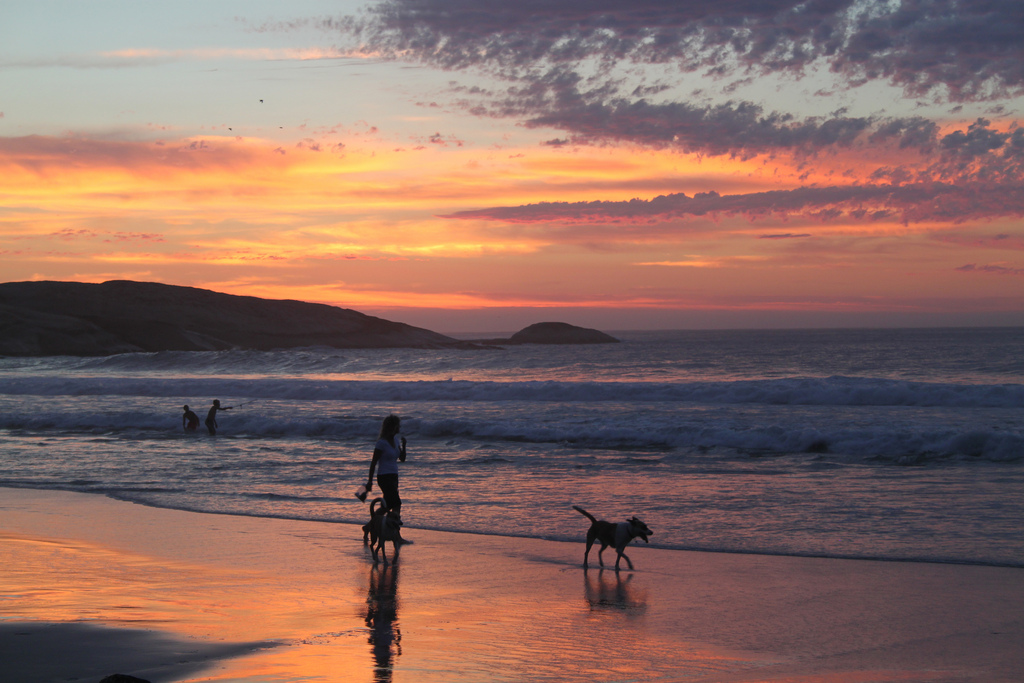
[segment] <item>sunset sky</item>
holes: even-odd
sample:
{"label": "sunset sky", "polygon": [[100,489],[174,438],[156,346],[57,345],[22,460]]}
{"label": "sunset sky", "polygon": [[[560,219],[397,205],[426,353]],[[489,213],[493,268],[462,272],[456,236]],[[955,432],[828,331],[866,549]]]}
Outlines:
{"label": "sunset sky", "polygon": [[444,332],[511,331],[541,320],[559,320],[603,329],[939,325],[1024,325],[1024,8],[1020,0],[807,0],[522,0],[510,2],[460,0],[161,2],[36,0],[0,3],[0,280],[153,281],[232,293],[328,303]]}

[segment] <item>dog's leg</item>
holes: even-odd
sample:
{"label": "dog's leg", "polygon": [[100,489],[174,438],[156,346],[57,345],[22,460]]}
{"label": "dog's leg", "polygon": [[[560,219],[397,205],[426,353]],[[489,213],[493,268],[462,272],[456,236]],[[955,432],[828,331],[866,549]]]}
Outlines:
{"label": "dog's leg", "polygon": [[[399,528],[396,524],[391,530],[391,539],[393,550],[392,564],[398,561],[399,549],[403,542],[398,534]],[[387,556],[386,539],[382,543],[382,553],[384,558],[383,563],[386,568],[389,564]]]}
{"label": "dog's leg", "polygon": [[630,570],[633,570],[634,568],[633,564],[628,556],[622,551],[618,551],[617,556],[615,567],[616,571],[619,571],[619,563],[622,558],[626,560]]}
{"label": "dog's leg", "polygon": [[[377,520],[373,519],[366,525],[369,527],[367,533],[369,542],[368,544],[371,550],[377,545],[379,530]],[[367,543],[364,539],[364,545]]]}
{"label": "dog's leg", "polygon": [[370,513],[370,519],[362,528],[364,536],[363,535],[364,546],[368,541],[371,548],[376,544],[378,527],[377,525],[379,513],[377,509],[378,505],[382,504],[383,499],[379,497],[372,500],[369,507]]}
{"label": "dog's leg", "polygon": [[371,548],[375,566],[378,562],[378,551],[383,545],[383,523],[379,527],[375,527],[373,537],[371,543]]}
{"label": "dog's leg", "polygon": [[603,553],[606,548],[610,546],[602,541],[601,547],[598,553],[599,563],[601,567],[604,567],[603,560]]}
{"label": "dog's leg", "polygon": [[588,568],[588,557],[596,538],[596,536],[592,531],[588,531],[586,542],[586,547],[583,564],[583,568]]}

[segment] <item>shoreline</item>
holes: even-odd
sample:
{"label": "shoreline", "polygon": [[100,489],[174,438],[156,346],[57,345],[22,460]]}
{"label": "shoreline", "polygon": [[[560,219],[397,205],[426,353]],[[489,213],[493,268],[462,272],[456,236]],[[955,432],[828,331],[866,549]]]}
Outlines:
{"label": "shoreline", "polygon": [[[47,674],[15,680],[98,680],[113,673],[128,673],[153,681],[462,681],[550,680],[567,681],[787,681],[837,683],[868,681],[1013,681],[1024,668],[1024,571],[1014,567],[676,550],[629,546],[636,571],[597,568],[581,569],[583,543],[408,529],[413,542],[388,569],[372,564],[358,525],[173,510],[117,500],[103,495],[39,489],[0,488],[0,545],[8,562],[0,652],[18,670]],[[56,661],[25,645],[42,634],[69,654]],[[85,648],[79,641],[83,627],[101,639],[103,647]]]}
{"label": "shoreline", "polygon": [[[831,560],[969,566],[1017,569],[1024,569],[1024,563],[989,560],[974,560],[884,556],[886,555],[868,556],[778,551],[719,548],[706,548],[689,546],[675,547],[660,545],[655,541],[635,547],[674,552],[724,554],[758,557],[782,557]],[[103,492],[81,492],[68,489],[7,486],[0,486],[0,490],[54,491],[104,497],[114,501],[162,510],[167,510],[202,515],[217,515],[257,519],[268,519],[345,526],[360,526],[356,523],[340,520],[312,519],[294,515],[251,514],[243,512],[225,511],[213,511],[153,504]],[[410,525],[405,529],[435,533],[507,539],[511,541],[519,539],[552,543],[574,544],[578,541],[534,536],[483,532],[470,530],[459,530]]]}

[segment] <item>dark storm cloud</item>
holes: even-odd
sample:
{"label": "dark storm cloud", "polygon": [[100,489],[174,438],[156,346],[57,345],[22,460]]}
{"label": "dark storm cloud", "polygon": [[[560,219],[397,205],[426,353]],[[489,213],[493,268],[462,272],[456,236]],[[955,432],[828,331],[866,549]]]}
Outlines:
{"label": "dark storm cloud", "polygon": [[938,85],[947,87],[952,100],[964,100],[998,94],[1005,89],[1019,91],[1024,82],[1024,40],[1024,5],[1018,0],[902,0],[894,11],[864,18],[854,23],[851,37],[833,57],[833,69],[856,78],[884,78],[906,87],[912,93],[921,94]]}
{"label": "dark storm cloud", "polygon": [[733,195],[721,195],[715,192],[699,193],[691,197],[681,193],[660,196],[649,200],[575,202],[545,202],[515,207],[501,207],[450,214],[447,218],[499,221],[513,223],[649,223],[709,216],[744,216],[752,220],[772,216],[800,216],[822,221],[901,221],[905,223],[927,221],[960,222],[1003,216],[1024,216],[1024,184],[971,184],[924,183],[911,185],[866,185],[802,188]]}
{"label": "dark storm cloud", "polygon": [[614,84],[601,83],[586,90],[587,80],[570,70],[554,69],[511,87],[501,97],[492,91],[486,102],[466,100],[461,103],[464,108],[480,116],[519,119],[529,128],[557,128],[568,132],[570,137],[553,140],[559,144],[597,144],[610,141],[622,141],[660,148],[671,147],[698,154],[748,157],[780,150],[810,154],[829,147],[848,147],[861,137],[865,143],[895,144],[902,149],[914,148],[924,152],[931,152],[938,141],[939,127],[933,122],[920,117],[848,117],[839,112],[830,117],[797,117],[792,114],[766,111],[762,106],[750,102],[734,101],[708,105],[685,102],[652,102],[619,95]]}
{"label": "dark storm cloud", "polygon": [[[823,61],[850,86],[878,78],[903,87],[911,94],[934,92],[954,100],[991,97],[1024,90],[1024,5],[1018,0],[904,0],[899,3],[846,0],[633,0],[522,0],[511,4],[476,0],[384,0],[360,16],[315,21],[321,28],[357,36],[366,52],[455,70],[473,68],[503,79],[509,86],[505,92],[477,93],[459,104],[476,115],[519,119],[529,127],[561,129],[568,135],[555,139],[578,144],[623,141],[712,155],[752,156],[777,150],[806,151],[848,145],[863,134],[872,142],[896,140],[901,148],[929,151],[936,141],[937,125],[921,118],[852,118],[838,112],[829,117],[800,119],[740,100],[713,105],[676,101],[651,101],[668,86],[611,76],[613,66],[667,65],[681,72],[701,72],[738,78],[778,72],[796,73]],[[971,145],[984,145],[986,141],[974,138]],[[948,143],[962,149],[960,139]]]}
{"label": "dark storm cloud", "polygon": [[[867,118],[797,119],[790,115],[765,112],[760,106],[742,102],[703,107],[682,103],[652,104],[642,100],[634,102],[618,99],[608,103],[563,100],[543,113],[524,117],[526,127],[551,127],[572,131],[572,141],[581,144],[612,140],[628,141],[654,147],[676,147],[683,151],[711,155],[750,156],[779,149],[811,151],[828,146],[849,146],[864,132],[874,132],[872,120]],[[517,107],[508,107],[504,111],[511,114]]]}
{"label": "dark storm cloud", "polygon": [[[545,222],[586,223],[650,223],[704,216],[742,215],[754,219],[764,216],[800,216],[822,221],[900,221],[906,223],[928,221],[957,222],[1024,216],[1024,130],[998,131],[986,119],[978,119],[965,130],[939,135],[937,126],[923,121],[895,122],[875,127],[869,137],[877,142],[885,138],[936,152],[922,164],[878,168],[870,176],[871,182],[847,186],[813,187],[733,195],[710,192],[690,197],[682,193],[660,196],[650,200],[540,203],[515,207],[497,207],[451,214],[449,218],[487,220],[522,223]],[[789,139],[794,145],[826,135],[820,130],[802,131],[799,127],[766,132],[767,127],[749,124],[758,131],[752,139]],[[725,139],[740,140],[744,136],[734,131]],[[841,138],[835,132],[829,134],[834,142]],[[851,125],[854,134],[861,129]]]}
{"label": "dark storm cloud", "polygon": [[[867,171],[867,181],[850,187],[816,187],[743,195],[671,195],[633,202],[547,203],[458,213],[453,217],[508,221],[647,222],[717,214],[810,216],[820,220],[961,220],[1024,215],[1024,130],[979,120],[960,131],[942,131],[937,123],[922,117],[886,115],[853,117],[840,110],[824,117],[803,117],[743,101],[671,100],[663,80],[698,73],[732,79],[751,79],[780,72],[796,76],[825,65],[848,89],[875,79],[902,87],[909,96],[925,95],[954,102],[995,99],[1024,93],[1024,4],[1019,0],[687,0],[520,0],[511,4],[470,0],[384,0],[359,17],[319,21],[319,27],[357,36],[366,52],[452,70],[473,69],[506,84],[483,92],[455,91],[463,108],[474,115],[514,119],[529,127],[562,131],[543,145],[556,146],[623,142],[713,156],[770,157],[782,153],[805,160],[829,150],[905,150],[900,163]],[[865,178],[863,167],[847,172]],[[731,91],[722,79],[721,95]]]}
{"label": "dark storm cloud", "polygon": [[878,139],[912,136],[928,143],[934,142],[935,126],[918,119],[887,122],[883,128],[872,119],[838,116],[827,119],[798,119],[792,115],[765,111],[761,106],[747,102],[728,102],[716,105],[700,105],[683,102],[652,103],[646,100],[619,96],[613,85],[603,84],[584,90],[584,78],[570,71],[555,69],[509,88],[503,97],[492,96],[490,103],[466,107],[481,115],[522,120],[527,127],[563,129],[572,135],[562,143],[587,144],[618,140],[656,147],[676,147],[684,151],[713,155],[727,154],[747,156],[777,149],[803,149],[808,151],[830,145],[849,146],[861,133],[870,132]]}
{"label": "dark storm cloud", "polygon": [[669,62],[685,70],[707,69],[719,72],[745,67],[763,71],[798,70],[823,57],[835,71],[854,81],[885,79],[919,95],[941,85],[953,100],[990,96],[1007,89],[1019,91],[1024,83],[1024,8],[1019,0],[903,0],[898,3],[845,0],[630,0],[521,0],[510,4],[475,0],[388,0],[373,7],[364,19],[324,20],[321,26],[358,33],[371,49],[393,55],[404,54],[451,69],[479,66],[513,70],[541,62],[566,63],[591,58],[652,64]]}
{"label": "dark storm cloud", "polygon": [[[1016,128],[1005,132],[991,127],[991,122],[985,119],[978,119],[964,130],[950,132],[943,136],[934,135],[931,139],[922,143],[921,149],[935,150],[935,154],[928,157],[927,162],[915,167],[880,168],[871,175],[875,181],[885,179],[894,182],[918,182],[938,180],[968,184],[983,183],[1013,184],[1024,179],[1024,129]],[[916,131],[909,136],[916,144],[925,137]]]}
{"label": "dark storm cloud", "polygon": [[336,26],[345,30],[358,29],[374,49],[394,53],[413,53],[419,57],[450,69],[485,64],[508,67],[527,65],[542,61],[576,61],[596,56],[613,59],[631,58],[652,63],[677,61],[685,46],[687,53],[702,42],[708,26],[715,28],[716,39],[709,42],[725,40],[747,22],[762,23],[793,5],[788,0],[726,0],[714,3],[667,0],[643,0],[627,3],[620,0],[563,1],[535,0],[505,3],[470,0],[387,0],[370,9],[368,21],[344,21]]}

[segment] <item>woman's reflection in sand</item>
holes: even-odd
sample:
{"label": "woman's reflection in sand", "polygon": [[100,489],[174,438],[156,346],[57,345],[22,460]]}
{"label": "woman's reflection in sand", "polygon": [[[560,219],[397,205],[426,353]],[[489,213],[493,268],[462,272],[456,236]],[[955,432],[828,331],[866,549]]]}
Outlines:
{"label": "woman's reflection in sand", "polygon": [[375,663],[374,681],[378,683],[389,683],[392,679],[394,658],[401,654],[401,633],[397,623],[398,602],[397,598],[398,564],[393,564],[381,570],[376,565],[371,569],[365,619],[369,632],[368,640]]}
{"label": "woman's reflection in sand", "polygon": [[629,585],[634,578],[634,574],[628,574],[625,578],[617,571],[606,571],[602,569],[597,571],[595,576],[593,570],[584,570],[584,585],[585,597],[592,610],[609,610],[622,613],[630,617],[636,617],[642,615],[646,610],[646,601],[644,593],[631,590]]}

